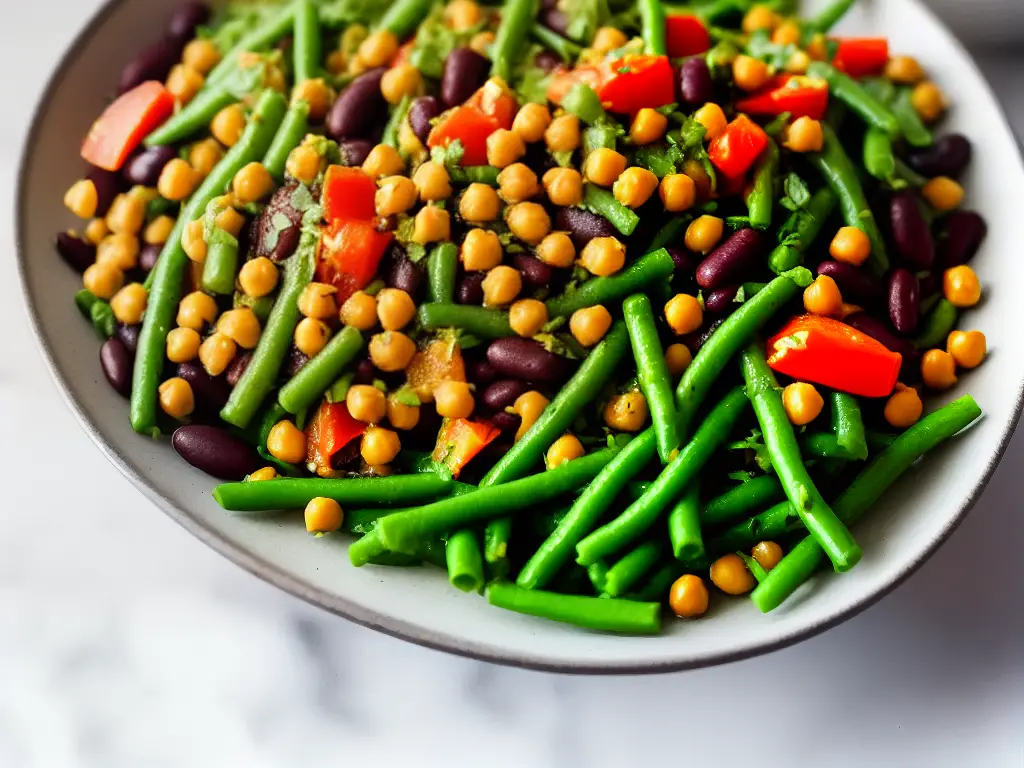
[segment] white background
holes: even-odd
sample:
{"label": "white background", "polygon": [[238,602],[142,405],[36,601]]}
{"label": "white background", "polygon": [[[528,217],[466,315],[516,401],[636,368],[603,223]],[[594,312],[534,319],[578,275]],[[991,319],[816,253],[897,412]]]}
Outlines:
{"label": "white background", "polygon": [[[31,337],[14,268],[12,218],[15,168],[30,110],[59,54],[98,3],[94,0],[7,1],[0,57],[5,99],[0,128],[0,273],[0,468],[0,767],[12,767],[271,766],[339,765],[488,766],[619,766],[666,758],[687,765],[748,761],[757,766],[830,765],[1024,766],[1024,520],[1021,515],[1023,437],[1016,438],[984,497],[949,543],[909,583],[875,607],[837,629],[783,652],[715,669],[649,678],[572,678],[496,667],[421,649],[331,617],[263,584],[212,553],[156,510],[105,461],[63,405]],[[1007,104],[1018,131],[1024,131],[1024,95],[1019,84],[1022,60],[988,50],[981,63]]]}

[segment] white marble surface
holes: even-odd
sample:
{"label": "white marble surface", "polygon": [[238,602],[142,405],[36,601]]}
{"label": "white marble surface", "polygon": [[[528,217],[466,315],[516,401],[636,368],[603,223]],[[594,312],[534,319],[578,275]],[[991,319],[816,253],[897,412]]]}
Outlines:
{"label": "white marble surface", "polygon": [[[823,636],[766,657],[708,670],[650,678],[571,678],[496,667],[414,647],[327,615],[263,584],[206,549],[145,501],[94,448],[60,400],[31,338],[11,257],[13,177],[29,111],[47,72],[97,0],[8,1],[1,58],[6,106],[0,125],[0,268],[0,326],[5,330],[0,369],[0,455],[5,485],[0,510],[0,766],[6,768],[274,767],[315,765],[549,767],[632,765],[667,757],[692,766],[750,758],[758,767],[808,765],[1024,766],[1024,583],[1019,562],[1024,536],[1020,499],[1024,486],[1015,471],[1024,459],[1024,438],[1017,436],[986,494],[948,545],[907,584],[874,608]],[[983,63],[1024,131],[1024,94],[1014,80],[1022,61],[989,53]]]}

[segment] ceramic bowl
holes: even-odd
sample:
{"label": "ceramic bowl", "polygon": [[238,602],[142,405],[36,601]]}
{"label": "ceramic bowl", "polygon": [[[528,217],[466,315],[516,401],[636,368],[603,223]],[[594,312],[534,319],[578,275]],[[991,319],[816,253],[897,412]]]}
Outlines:
{"label": "ceramic bowl", "polygon": [[974,138],[975,159],[966,180],[969,205],[986,214],[992,230],[974,264],[986,288],[984,304],[966,314],[966,324],[985,331],[993,354],[983,367],[965,376],[941,401],[971,391],[985,410],[984,421],[933,454],[889,492],[855,530],[866,556],[857,568],[844,576],[821,574],[772,615],[761,616],[748,600],[716,598],[706,619],[688,622],[667,620],[664,635],[642,639],[594,633],[491,608],[479,597],[452,590],[442,572],[429,569],[351,568],[343,536],[313,539],[304,532],[300,515],[269,519],[229,515],[211,497],[214,481],[181,461],[167,442],[140,437],[129,428],[126,402],[108,387],[98,366],[98,341],[71,301],[80,279],[57,258],[51,243],[56,232],[74,225],[60,203],[66,189],[81,173],[78,145],[109,96],[123,62],[157,33],[175,0],[111,0],[91,22],[60,63],[42,99],[25,148],[18,193],[18,256],[25,297],[42,350],[75,415],[109,459],[159,507],[207,544],[256,575],[301,598],[357,622],[424,645],[495,662],[567,672],[652,672],[692,668],[755,655],[790,644],[833,626],[870,605],[914,572],[957,526],[980,495],[1018,421],[1024,377],[1024,303],[1015,290],[1024,284],[1024,261],[1019,256],[1024,224],[1019,205],[1024,198],[1024,173],[1018,147],[988,86],[962,47],[917,0],[887,0],[856,11],[844,24],[844,33],[888,34],[895,50],[916,54],[947,92],[954,106],[944,130],[961,131]]}

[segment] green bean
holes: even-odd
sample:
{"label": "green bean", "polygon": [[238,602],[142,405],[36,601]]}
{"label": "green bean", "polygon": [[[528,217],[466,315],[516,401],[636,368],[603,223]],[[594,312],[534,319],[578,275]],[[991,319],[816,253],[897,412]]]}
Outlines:
{"label": "green bean", "polygon": [[233,295],[235,288],[235,279],[238,267],[239,255],[239,244],[237,239],[223,230],[217,230],[214,241],[209,243],[207,257],[203,265],[201,280],[202,289],[208,292],[221,295]]}
{"label": "green bean", "polygon": [[583,491],[554,531],[541,545],[519,573],[516,582],[519,586],[529,589],[546,587],[566,562],[570,560],[577,544],[590,532],[624,489],[632,478],[642,471],[656,454],[656,440],[653,428],[649,428],[629,442],[600,472],[594,480]]}
{"label": "green bean", "polygon": [[880,451],[890,446],[896,439],[899,435],[895,434],[885,433],[870,430],[866,432],[866,438],[871,451]]}
{"label": "green bean", "polygon": [[740,550],[734,553],[740,557],[757,582],[760,583],[766,579],[768,572],[758,561],[745,552]]}
{"label": "green bean", "polygon": [[625,596],[626,599],[644,602],[652,601],[662,603],[666,602],[672,584],[684,573],[684,566],[676,560],[668,560],[655,571],[644,585],[637,590]]}
{"label": "green bean", "polygon": [[584,129],[582,141],[584,158],[594,151],[600,148],[604,148],[615,149],[617,142],[617,138],[615,130],[611,125],[605,124],[591,125]]}
{"label": "green bean", "polygon": [[899,124],[901,132],[910,145],[919,148],[930,147],[933,143],[933,136],[931,130],[924,124],[912,103],[912,89],[908,87],[899,88],[894,99],[890,102],[890,106]]}
{"label": "green bean", "polygon": [[[356,567],[360,567],[383,555],[388,554],[388,550],[384,545],[377,529],[373,529],[366,535],[349,545],[348,553],[351,564]],[[389,553],[401,555],[403,553]]]}
{"label": "green bean", "polygon": [[668,54],[666,34],[666,12],[660,0],[638,0],[638,6],[641,22],[641,31],[646,53],[650,55],[664,56]]}
{"label": "green bean", "polygon": [[825,143],[822,153],[809,153],[805,156],[819,172],[837,197],[845,223],[860,229],[869,237],[872,247],[867,265],[873,273],[880,276],[888,270],[889,262],[884,238],[872,212],[854,166],[835,133],[827,123],[823,123]]}
{"label": "green bean", "polygon": [[530,28],[530,34],[547,49],[557,54],[566,65],[572,65],[582,52],[583,47],[564,37],[539,23],[535,22]]}
{"label": "green bean", "polygon": [[[376,529],[387,549],[398,552],[410,552],[421,541],[432,535],[458,530],[476,522],[519,511],[550,500],[580,487],[590,481],[617,452],[618,448],[609,448],[563,464],[540,474],[518,479],[500,486],[481,487],[475,492],[460,496],[452,496],[418,508],[384,517],[378,523]],[[414,476],[424,478],[437,477],[430,474]]]}
{"label": "green bean", "polygon": [[664,549],[663,541],[657,539],[643,543],[625,555],[608,569],[604,581],[604,592],[612,597],[622,597],[653,568],[661,561]]}
{"label": "green bean", "polygon": [[919,188],[923,187],[928,181],[928,179],[915,171],[904,161],[897,157],[895,161],[895,177],[912,187]]}
{"label": "green bean", "polygon": [[912,340],[916,348],[925,350],[937,347],[944,347],[948,336],[955,326],[959,315],[959,310],[946,299],[941,298],[925,319],[918,336]]}
{"label": "green bean", "polygon": [[854,79],[839,71],[833,66],[824,62],[814,61],[808,69],[808,75],[826,80],[829,84],[830,94],[843,103],[862,118],[868,126],[877,128],[894,139],[901,136],[899,121],[888,106],[877,98],[868,90]]}
{"label": "green bean", "polygon": [[777,277],[755,296],[730,315],[705,343],[686,370],[676,389],[676,403],[680,418],[680,431],[683,438],[688,433],[694,416],[723,370],[752,336],[803,288],[812,282],[811,273],[800,267]]}
{"label": "green bean", "polygon": [[813,458],[850,460],[850,457],[846,449],[840,446],[836,434],[821,432],[823,433],[808,433],[801,436],[800,444],[805,455]]}
{"label": "green bean", "polygon": [[843,392],[833,391],[831,397],[831,409],[833,426],[838,446],[847,454],[839,458],[862,461],[868,458],[868,448],[865,435],[865,429],[859,404],[854,396]]}
{"label": "green bean", "polygon": [[275,15],[240,39],[223,57],[216,67],[207,75],[206,82],[207,86],[220,82],[234,71],[241,54],[247,52],[257,52],[267,49],[293,31],[295,6],[288,4]]}
{"label": "green bean", "polygon": [[278,185],[284,181],[286,165],[288,157],[291,151],[301,143],[308,130],[309,104],[304,100],[296,100],[290,107],[274,139],[263,160],[263,164]]}
{"label": "green bean", "polygon": [[452,491],[453,479],[434,473],[413,474],[379,478],[329,479],[318,478],[276,479],[271,481],[223,483],[213,491],[214,498],[225,510],[243,512],[303,509],[310,500],[317,497],[331,498],[345,506],[362,506],[372,504],[404,504],[434,499]]}
{"label": "green bean", "polygon": [[157,409],[157,389],[163,372],[166,337],[172,325],[186,267],[190,262],[182,247],[180,235],[185,222],[191,222],[202,214],[210,200],[223,193],[239,170],[247,164],[263,157],[285,112],[286,104],[284,97],[274,91],[266,91],[261,97],[241,138],[227,153],[193,196],[183,210],[170,240],[165,244],[155,267],[144,320],[138,343],[133,374],[130,414],[133,430],[149,435],[156,429]]}
{"label": "green bean", "polygon": [[875,127],[869,127],[865,134],[863,146],[863,164],[870,175],[881,181],[890,181],[896,174],[896,164],[891,137],[885,132]]}
{"label": "green bean", "polygon": [[700,522],[706,526],[720,525],[744,518],[752,510],[785,498],[785,494],[775,475],[763,475],[741,483],[707,502],[701,511]]}
{"label": "green bean", "polygon": [[757,515],[735,525],[719,534],[707,542],[707,552],[712,558],[728,552],[738,550],[749,550],[760,541],[776,539],[790,532],[803,529],[803,524],[795,509],[786,500]]}
{"label": "green bean", "polygon": [[793,233],[792,242],[783,242],[773,250],[769,257],[769,266],[778,276],[789,270],[803,265],[803,254],[807,252],[819,235],[834,209],[838,199],[830,188],[825,186],[813,194],[805,209],[794,212],[787,223],[783,228],[783,232]]}
{"label": "green bean", "polygon": [[675,407],[670,376],[660,341],[651,302],[645,294],[634,294],[623,302],[624,319],[628,330],[638,373],[639,384],[649,408],[657,437],[659,454],[663,463],[668,463],[672,457],[672,453],[679,448],[678,418]]}
{"label": "green bean", "polygon": [[455,299],[455,286],[458,267],[458,247],[452,243],[442,243],[435,247],[428,258],[427,268],[429,281],[429,301],[438,304],[453,304]]}
{"label": "green bean", "polygon": [[91,309],[94,304],[101,300],[90,291],[86,289],[82,289],[77,291],[74,297],[74,302],[76,306],[85,319],[91,320]]}
{"label": "green bean", "polygon": [[321,32],[318,6],[311,0],[296,0],[294,13],[293,36],[293,76],[297,84],[317,78],[320,73],[321,49]]}
{"label": "green bean", "polygon": [[[775,179],[778,172],[780,157],[778,147],[774,141],[769,141],[769,145],[755,173],[753,187],[746,200],[748,208],[751,226],[762,231],[771,227],[773,209],[776,197],[775,192]],[[642,0],[650,3],[657,0]]]}
{"label": "green bean", "polygon": [[683,495],[669,513],[668,522],[668,530],[674,558],[687,563],[703,560],[705,553],[701,529],[701,513],[699,483],[695,480],[688,486]]}
{"label": "green bean", "polygon": [[567,316],[579,309],[621,300],[630,294],[647,291],[651,285],[669,280],[673,272],[674,264],[667,250],[661,248],[638,259],[615,275],[608,277],[596,277],[586,281],[574,291],[546,301],[546,305],[551,318]]}
{"label": "green bean", "polygon": [[585,566],[620,550],[639,538],[652,527],[667,507],[681,496],[686,487],[698,476],[702,468],[726,438],[748,403],[741,387],[736,387],[714,408],[689,442],[655,480],[645,494],[614,520],[593,532],[577,544],[577,562]]}
{"label": "green bean", "polygon": [[501,170],[493,166],[474,166],[466,167],[458,165],[447,168],[453,183],[461,185],[466,185],[474,183],[479,183],[494,187],[499,187],[498,176]]}
{"label": "green bean", "polygon": [[384,15],[377,24],[375,28],[391,31],[400,41],[413,33],[430,11],[433,4],[432,0],[397,0],[388,7]]}
{"label": "green bean", "polygon": [[103,340],[109,339],[114,335],[116,327],[116,320],[112,308],[108,302],[97,298],[90,306],[89,313],[90,320],[98,336]]}
{"label": "green bean", "polygon": [[848,530],[821,496],[802,461],[794,429],[786,413],[777,381],[767,364],[762,347],[756,341],[740,354],[740,364],[746,384],[747,394],[755,410],[764,440],[773,465],[790,502],[797,510],[808,530],[820,542],[839,571],[846,571],[854,567],[862,556],[862,551]]}
{"label": "green bean", "polygon": [[345,326],[291,379],[280,390],[278,400],[281,406],[291,414],[295,414],[315,404],[323,394],[354,359],[362,348],[364,340],[361,333],[353,326]]}
{"label": "green bean", "polygon": [[444,303],[429,303],[421,305],[417,313],[418,321],[423,328],[429,330],[451,327],[458,328],[482,339],[493,339],[514,336],[516,335],[509,324],[508,312],[479,306]]}
{"label": "green bean", "polygon": [[593,125],[606,120],[607,116],[598,95],[590,85],[580,82],[575,85],[564,97],[561,106],[567,112],[576,116],[585,123]]}
{"label": "green bean", "polygon": [[748,10],[750,5],[749,0],[711,0],[713,1],[701,7],[698,11],[706,24],[714,26],[723,26],[730,19],[741,15]]}
{"label": "green bean", "polygon": [[407,115],[413,99],[410,95],[405,95],[398,105],[393,109],[382,135],[381,143],[391,146],[397,149],[399,146],[399,135],[401,126]]}
{"label": "green bean", "polygon": [[482,594],[485,583],[483,560],[480,544],[475,531],[464,529],[454,534],[448,539],[445,549],[446,564],[450,583],[457,588],[464,592],[476,592]]}
{"label": "green bean", "polygon": [[215,85],[203,90],[190,102],[158,128],[148,135],[144,141],[145,146],[152,147],[178,143],[201,131],[206,130],[213,119],[222,109],[238,102],[238,98],[231,89],[222,85]]}
{"label": "green bean", "polygon": [[611,191],[604,189],[593,184],[587,183],[584,188],[584,195],[582,207],[604,218],[622,234],[626,236],[632,235],[639,223],[639,216],[631,209],[621,204],[615,197]]}
{"label": "green bean", "polygon": [[661,627],[660,604],[656,602],[640,602],[573,595],[567,595],[537,590],[526,590],[507,582],[495,582],[488,586],[487,597],[490,604],[504,609],[596,630],[637,634],[657,634]]}
{"label": "green bean", "polygon": [[605,593],[605,589],[609,568],[602,560],[593,564],[586,569],[587,576],[595,592],[599,595]]}
{"label": "green bean", "polygon": [[[930,414],[904,432],[866,467],[834,504],[834,509],[846,525],[853,525],[906,470],[924,455],[971,424],[983,414],[972,397],[967,395]],[[768,578],[754,590],[751,596],[754,603],[765,614],[777,607],[824,562],[824,553],[813,537],[807,537],[791,550],[769,574]]]}
{"label": "green bean", "polygon": [[822,10],[816,17],[805,24],[807,30],[824,34],[828,32],[845,16],[857,0],[834,0],[831,4]]}
{"label": "green bean", "polygon": [[650,252],[658,250],[667,246],[683,237],[688,226],[691,220],[690,216],[678,216],[670,218],[668,222],[659,229],[654,239],[648,247],[646,251]]}
{"label": "green bean", "polygon": [[520,59],[526,40],[527,34],[535,20],[539,3],[535,0],[505,0],[501,13],[501,21],[497,31],[495,41],[491,49],[492,67],[492,75],[502,78],[507,83],[511,83],[514,68]]}

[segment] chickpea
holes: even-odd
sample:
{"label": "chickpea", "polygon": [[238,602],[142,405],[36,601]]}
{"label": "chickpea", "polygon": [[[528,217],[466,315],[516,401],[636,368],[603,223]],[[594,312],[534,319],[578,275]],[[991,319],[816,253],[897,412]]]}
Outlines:
{"label": "chickpea", "polygon": [[190,222],[184,227],[181,240],[183,249],[190,260],[198,264],[204,264],[208,253],[208,246],[204,239],[204,227],[202,219],[198,219]]}
{"label": "chickpea", "polygon": [[571,152],[579,147],[581,135],[578,116],[566,114],[553,119],[545,131],[544,136],[548,149],[552,152]]}
{"label": "chickpea", "polygon": [[404,176],[390,176],[381,180],[379,188],[375,195],[375,205],[377,215],[383,217],[403,213],[411,208],[416,202],[418,194],[416,186],[412,180]]}
{"label": "chickpea", "polygon": [[713,102],[709,102],[704,105],[694,113],[694,119],[705,127],[705,140],[709,142],[724,133],[728,125],[727,119],[721,106]]}
{"label": "chickpea", "polygon": [[237,238],[245,224],[245,217],[229,204],[215,217],[215,223],[218,228]]}
{"label": "chickpea", "polygon": [[356,291],[342,305],[339,315],[342,324],[353,327],[361,331],[368,331],[377,324],[377,301],[376,297],[361,291]]}
{"label": "chickpea", "polygon": [[806,48],[807,53],[812,60],[819,61],[824,61],[828,56],[828,44],[826,36],[821,33],[815,33],[812,36]]}
{"label": "chickpea", "polygon": [[679,618],[694,618],[702,615],[707,611],[709,600],[709,594],[706,586],[700,577],[690,574],[685,574],[674,582],[670,590],[669,599],[670,608]]}
{"label": "chickpea", "polygon": [[203,75],[208,74],[221,60],[220,51],[212,41],[203,39],[194,39],[185,46],[182,56],[182,63]]}
{"label": "chickpea", "polygon": [[505,168],[520,159],[526,152],[525,144],[522,138],[516,133],[510,130],[498,129],[489,135],[486,140],[487,155],[488,163],[498,168]]}
{"label": "chickpea", "polygon": [[206,372],[212,376],[217,376],[224,372],[233,360],[237,352],[237,345],[231,338],[219,332],[215,332],[204,340],[200,346],[198,356]]}
{"label": "chickpea", "polygon": [[475,406],[474,399],[470,391],[469,384],[461,381],[448,380],[442,382],[434,389],[433,393],[437,414],[445,418],[468,418],[472,413]]}
{"label": "chickpea", "polygon": [[580,265],[592,274],[599,276],[606,277],[619,272],[625,264],[626,247],[614,237],[598,237],[592,239],[583,249],[579,259]]}
{"label": "chickpea", "polygon": [[794,50],[786,60],[784,69],[787,73],[799,75],[805,75],[811,63],[811,58],[808,53],[802,50]]}
{"label": "chickpea", "polygon": [[310,358],[314,357],[326,346],[331,334],[330,328],[322,321],[313,318],[305,317],[296,326],[293,336],[293,340],[296,347],[300,352]]}
{"label": "chickpea", "polygon": [[100,299],[110,299],[120,290],[124,283],[124,273],[114,265],[109,263],[95,263],[86,268],[83,274],[83,286]]}
{"label": "chickpea", "polygon": [[94,218],[89,222],[84,231],[84,239],[89,243],[93,245],[98,245],[110,232],[105,220],[101,218]]}
{"label": "chickpea", "polygon": [[225,311],[220,317],[217,324],[217,331],[229,337],[244,349],[253,349],[259,341],[261,330],[259,321],[252,309],[247,307]]}
{"label": "chickpea", "polygon": [[422,76],[417,68],[410,64],[400,64],[387,70],[381,78],[381,92],[387,102],[393,105],[397,105],[407,96],[411,97],[419,93],[422,87]]}
{"label": "chickpea", "polygon": [[566,233],[554,232],[547,235],[537,246],[535,252],[538,259],[552,267],[565,268],[572,266],[576,255],[574,246],[571,239]]}
{"label": "chickpea", "polygon": [[627,161],[622,154],[612,149],[601,147],[593,151],[588,155],[584,164],[584,174],[587,180],[604,187],[610,187],[626,169]]}
{"label": "chickpea", "polygon": [[649,417],[649,406],[642,392],[634,391],[614,396],[605,404],[603,411],[603,421],[611,429],[618,431],[634,433],[642,430]]}
{"label": "chickpea", "polygon": [[727,594],[735,596],[746,594],[756,586],[756,581],[744,562],[737,554],[729,553],[716,560],[712,565],[710,571],[710,579],[719,589]]}
{"label": "chickpea", "polygon": [[781,23],[774,31],[771,38],[772,43],[784,47],[790,45],[799,45],[802,37],[802,31],[800,25],[796,22],[792,20],[788,20]]}
{"label": "chickpea", "polygon": [[957,381],[955,359],[949,352],[939,349],[931,349],[924,354],[921,361],[922,380],[929,389],[941,391],[949,388],[955,385]]}
{"label": "chickpea", "polygon": [[697,190],[696,185],[692,178],[684,174],[676,174],[672,173],[665,176],[659,184],[659,196],[666,210],[670,212],[682,212],[690,209],[695,205],[697,198]]}
{"label": "chickpea", "polygon": [[552,121],[551,114],[546,106],[534,103],[528,103],[520,108],[513,121],[512,129],[525,143],[534,143],[541,140]]}
{"label": "chickpea", "polygon": [[574,338],[583,346],[588,348],[594,346],[605,337],[613,321],[610,313],[603,305],[597,305],[592,307],[580,309],[574,312],[570,318],[569,328]]}
{"label": "chickpea", "polygon": [[96,256],[97,263],[104,264],[111,264],[124,272],[137,266],[140,248],[138,239],[134,235],[126,234],[111,234],[104,238],[97,247]]}
{"label": "chickpea", "polygon": [[463,267],[469,271],[486,271],[492,269],[502,262],[502,247],[497,234],[491,231],[477,228],[469,230],[464,239],[460,252]]}
{"label": "chickpea", "polygon": [[824,145],[824,136],[822,127],[820,122],[805,116],[798,118],[789,126],[784,146],[794,152],[803,153],[820,152]]}
{"label": "chickpea", "polygon": [[304,511],[304,520],[307,533],[325,533],[338,530],[342,525],[344,516],[342,508],[336,500],[324,497],[317,497],[310,500],[307,504]]}
{"label": "chickpea", "polygon": [[906,85],[916,85],[925,78],[925,73],[921,65],[915,57],[904,55],[890,57],[884,72],[886,78],[897,84]]}
{"label": "chickpea", "polygon": [[286,173],[296,180],[306,184],[312,184],[320,173],[322,159],[318,152],[312,147],[307,145],[301,145],[290,151],[286,163]]}
{"label": "chickpea", "polygon": [[201,343],[201,339],[198,332],[192,328],[178,327],[169,331],[166,341],[166,356],[172,363],[183,363],[192,361],[197,357]]}
{"label": "chickpea", "polygon": [[394,288],[386,288],[381,290],[377,296],[377,314],[381,325],[385,331],[399,331],[412,321],[416,313],[416,306],[409,294],[405,290]]}
{"label": "chickpea", "polygon": [[266,257],[261,256],[246,262],[240,270],[238,280],[243,293],[252,298],[258,298],[269,295],[276,288],[279,278],[279,271],[273,261]]}
{"label": "chickpea", "polygon": [[911,103],[921,118],[927,123],[932,123],[938,120],[947,109],[948,103],[944,94],[936,84],[930,81],[924,81],[916,85],[911,96]]}
{"label": "chickpea", "polygon": [[518,397],[513,406],[512,411],[521,417],[521,422],[515,437],[515,442],[519,441],[532,427],[548,405],[550,401],[539,392],[531,390]]}
{"label": "chickpea", "polygon": [[232,187],[237,202],[242,205],[258,202],[272,192],[274,188],[274,180],[268,170],[259,162],[252,162],[241,169],[234,177]]}
{"label": "chickpea", "polygon": [[194,411],[195,403],[192,388],[184,378],[174,377],[163,382],[158,388],[159,402],[162,410],[168,415],[177,420],[183,419]]}
{"label": "chickpea", "polygon": [[613,192],[616,200],[626,206],[632,208],[637,208],[646,203],[658,188],[659,181],[656,175],[647,169],[639,167],[631,167],[621,173],[613,185]]}
{"label": "chickpea", "polygon": [[543,302],[533,299],[522,299],[513,303],[509,311],[509,323],[513,331],[521,337],[530,338],[536,335],[548,321],[549,317],[546,306]]}
{"label": "chickpea", "polygon": [[884,409],[884,415],[887,422],[892,426],[899,429],[908,428],[919,421],[923,412],[923,404],[917,390],[898,383],[893,394],[889,398]]}
{"label": "chickpea", "polygon": [[414,242],[425,245],[430,243],[450,240],[451,225],[449,212],[443,208],[427,205],[420,209],[417,213],[414,220],[413,237]]}
{"label": "chickpea", "polygon": [[785,387],[783,391],[783,405],[791,423],[797,426],[804,426],[815,420],[820,414],[824,406],[824,399],[813,385],[803,382],[796,382]]}
{"label": "chickpea", "polygon": [[484,298],[484,306],[493,307],[505,306],[514,301],[522,289],[522,277],[516,269],[506,265],[499,265],[488,271],[482,283]]}
{"label": "chickpea", "polygon": [[297,428],[292,421],[286,419],[278,422],[272,427],[267,437],[267,449],[270,454],[279,460],[288,463],[296,464],[305,461],[307,454],[307,438],[305,433]]}
{"label": "chickpea", "polygon": [[396,372],[406,368],[416,353],[416,344],[406,335],[397,331],[386,331],[374,335],[369,342],[370,359],[377,368],[386,372]]}
{"label": "chickpea", "polygon": [[322,122],[334,100],[334,92],[322,78],[306,79],[296,84],[292,93],[292,101],[305,101],[309,108],[309,119],[314,122]]}
{"label": "chickpea", "polygon": [[583,180],[579,172],[574,169],[564,168],[552,168],[544,173],[542,180],[546,194],[554,205],[562,207],[568,207],[578,205],[583,198]]}
{"label": "chickpea", "polygon": [[179,104],[189,104],[203,86],[206,81],[202,74],[191,67],[179,63],[171,69],[166,82],[166,88]]}
{"label": "chickpea", "polygon": [[362,65],[369,69],[387,65],[398,51],[399,41],[395,34],[387,30],[379,30],[368,35],[358,47],[357,56]]}
{"label": "chickpea", "polygon": [[675,378],[680,377],[692,361],[692,353],[686,345],[679,343],[673,343],[665,350],[665,360],[671,376]]}
{"label": "chickpea", "polygon": [[544,207],[537,203],[531,202],[521,202],[508,207],[505,216],[506,223],[514,236],[531,245],[538,245],[549,233],[551,229],[550,217]]}
{"label": "chickpea", "polygon": [[699,200],[706,200],[710,198],[712,193],[712,181],[707,171],[700,161],[691,159],[684,162],[683,169],[683,173],[694,181],[696,187]]}
{"label": "chickpea", "polygon": [[214,138],[221,144],[228,147],[234,146],[240,139],[244,131],[246,124],[245,112],[241,104],[236,103],[223,108],[214,117],[210,125],[210,131]]}
{"label": "chickpea", "polygon": [[762,30],[772,31],[780,22],[779,16],[768,6],[764,5],[754,5],[745,15],[742,24],[743,31],[748,34]]}
{"label": "chickpea", "polygon": [[403,430],[410,430],[416,427],[420,418],[420,406],[403,403],[398,393],[393,393],[387,397],[387,418],[392,428]]}
{"label": "chickpea", "polygon": [[982,332],[975,330],[969,331],[952,331],[947,338],[947,352],[953,357],[957,366],[967,369],[977,368],[985,359],[987,352],[987,341],[985,336]]}
{"label": "chickpea", "polygon": [[733,62],[733,76],[736,86],[742,90],[750,92],[758,90],[764,86],[770,78],[771,74],[769,67],[765,62],[741,53]]}
{"label": "chickpea", "polygon": [[479,25],[483,19],[483,12],[479,5],[472,0],[453,0],[444,8],[444,16],[451,28],[457,32],[465,32]]}
{"label": "chickpea", "polygon": [[965,193],[963,188],[957,181],[947,177],[938,177],[932,179],[925,184],[921,191],[922,195],[937,212],[943,213],[953,210],[961,204]]}
{"label": "chickpea", "polygon": [[200,174],[184,160],[179,158],[174,158],[167,163],[162,170],[158,180],[158,190],[161,196],[168,200],[177,202],[186,199],[193,193],[200,183]]}
{"label": "chickpea", "polygon": [[119,322],[126,325],[133,325],[141,322],[147,303],[148,293],[141,283],[131,283],[120,289],[110,300],[110,305],[114,315]]}
{"label": "chickpea", "polygon": [[585,455],[585,450],[579,439],[574,435],[567,433],[559,438],[551,445],[546,454],[546,465],[548,469],[553,469],[561,465]]}
{"label": "chickpea", "polygon": [[977,275],[970,266],[961,265],[946,270],[943,279],[943,289],[945,298],[955,306],[961,308],[966,308],[976,305],[981,299],[981,287]]}
{"label": "chickpea", "polygon": [[338,311],[335,299],[336,287],[325,283],[311,282],[303,290],[298,299],[298,306],[301,313],[305,316],[317,319],[326,319],[335,315]]}
{"label": "chickpea", "polygon": [[192,168],[203,178],[209,175],[223,157],[225,153],[223,148],[216,139],[208,138],[192,145],[189,151],[188,161]]}
{"label": "chickpea", "polygon": [[866,262],[871,253],[871,242],[867,235],[859,228],[850,226],[845,226],[840,228],[830,244],[829,253],[837,261],[859,267]]}
{"label": "chickpea", "polygon": [[668,124],[668,118],[654,109],[646,107],[638,111],[631,123],[629,134],[630,138],[635,145],[646,145],[658,141],[665,135]]}
{"label": "chickpea", "polygon": [[783,550],[776,542],[770,541],[761,541],[752,548],[751,555],[757,563],[763,567],[766,571],[771,571],[781,560],[783,556]]}
{"label": "chickpea", "polygon": [[477,53],[489,58],[489,54],[490,48],[495,41],[496,37],[495,33],[490,31],[483,31],[474,35],[470,40],[469,47]]}
{"label": "chickpea", "polygon": [[629,42],[628,38],[625,33],[617,28],[608,26],[604,26],[597,29],[594,35],[591,45],[591,49],[597,53],[604,54],[623,47]]}
{"label": "chickpea", "polygon": [[459,213],[462,219],[471,223],[486,223],[497,219],[501,208],[501,202],[497,192],[489,186],[481,183],[472,183],[467,188],[459,201]]}
{"label": "chickpea", "polygon": [[391,176],[401,174],[405,167],[404,162],[396,149],[386,144],[378,144],[368,154],[362,166],[363,171],[375,179],[385,176]]}
{"label": "chickpea", "polygon": [[819,275],[812,284],[804,290],[803,299],[804,307],[808,313],[823,316],[836,317],[842,313],[843,300],[839,289],[834,279],[827,275]]}
{"label": "chickpea", "polygon": [[216,318],[218,310],[215,300],[210,296],[200,291],[194,291],[181,299],[178,310],[176,320],[177,325],[199,331],[203,329],[204,325],[212,324]]}
{"label": "chickpea", "polygon": [[443,164],[432,161],[427,161],[420,165],[415,172],[412,179],[417,189],[421,201],[426,202],[443,200],[448,198],[452,192],[450,176]]}
{"label": "chickpea", "polygon": [[106,217],[105,223],[110,232],[117,234],[137,235],[142,228],[145,221],[146,206],[139,194],[119,194],[112,203]]}
{"label": "chickpea", "polygon": [[700,303],[695,296],[679,293],[667,302],[664,308],[665,320],[676,335],[684,335],[695,331],[700,328],[703,322],[703,311]]}
{"label": "chickpea", "polygon": [[540,188],[536,174],[529,167],[522,163],[514,163],[504,168],[498,175],[499,195],[506,203],[520,203],[533,197],[539,192]]}
{"label": "chickpea", "polygon": [[166,215],[161,215],[156,218],[147,225],[143,233],[143,242],[149,245],[162,245],[166,243],[169,238],[175,223],[173,219]]}
{"label": "chickpea", "polygon": [[373,466],[389,464],[398,454],[401,448],[401,444],[398,434],[392,430],[379,427],[370,427],[363,435],[360,448],[361,458],[369,465]]}
{"label": "chickpea", "polygon": [[278,478],[278,474],[275,468],[271,466],[265,466],[249,474],[244,480],[248,482],[258,482],[272,480]]}
{"label": "chickpea", "polygon": [[384,393],[372,385],[352,385],[346,395],[346,406],[351,416],[355,419],[364,423],[373,424],[383,421],[386,415],[386,401]]}
{"label": "chickpea", "polygon": [[844,302],[840,314],[840,319],[844,320],[848,317],[859,312],[864,312],[864,307],[850,303]]}
{"label": "chickpea", "polygon": [[698,253],[710,253],[721,239],[724,231],[724,221],[720,218],[709,215],[702,215],[689,224],[684,237],[684,242],[688,250]]}

